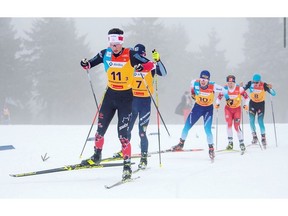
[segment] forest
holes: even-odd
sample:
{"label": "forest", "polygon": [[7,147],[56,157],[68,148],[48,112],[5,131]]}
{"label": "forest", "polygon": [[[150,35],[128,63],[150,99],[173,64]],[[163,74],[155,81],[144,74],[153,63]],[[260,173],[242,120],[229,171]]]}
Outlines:
{"label": "forest", "polygon": [[[91,124],[96,112],[96,108],[86,71],[79,66],[82,58],[92,58],[101,50],[95,50],[87,44],[85,35],[79,35],[74,18],[39,18],[35,19],[31,28],[25,32],[25,37],[17,37],[15,28],[12,23],[12,18],[0,18],[0,83],[0,108],[8,107],[11,114],[11,124],[58,124],[63,125],[76,124]],[[159,77],[157,81],[157,92],[159,96],[159,109],[166,124],[183,124],[183,118],[175,113],[175,109],[185,91],[189,90],[191,80],[198,77],[201,70],[209,70],[211,74],[211,81],[224,86],[226,76],[232,74],[236,76],[236,83],[247,82],[252,79],[253,73],[260,73],[264,81],[272,85],[278,95],[272,99],[267,93],[266,98],[266,109],[265,122],[288,123],[288,116],[285,87],[286,77],[286,71],[288,67],[288,52],[283,43],[283,18],[246,18],[248,29],[243,36],[245,41],[243,51],[245,59],[234,68],[229,67],[229,59],[225,54],[226,50],[217,48],[221,39],[215,30],[211,29],[208,36],[209,40],[207,44],[199,46],[199,50],[193,50],[186,48],[190,41],[185,28],[181,24],[168,27],[159,21],[159,18],[132,18],[130,23],[118,27],[124,29],[125,41],[124,46],[133,48],[135,44],[140,43],[146,45],[147,57],[151,59],[150,52],[156,47],[169,74],[165,78]],[[106,85],[106,77],[102,64],[90,70],[90,72],[98,102],[100,104]],[[103,49],[107,48],[107,35],[102,35]],[[220,108],[219,117],[219,123],[224,123],[223,113]],[[154,123],[156,111],[153,107],[151,123]]]}

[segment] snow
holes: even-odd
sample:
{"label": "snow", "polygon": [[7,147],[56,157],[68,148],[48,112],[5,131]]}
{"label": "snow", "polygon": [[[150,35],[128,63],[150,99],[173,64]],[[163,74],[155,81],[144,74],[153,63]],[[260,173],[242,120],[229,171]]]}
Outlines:
{"label": "snow", "polygon": [[[133,182],[108,190],[103,186],[112,184],[121,179],[122,167],[71,171],[16,178],[10,177],[9,174],[13,174],[53,168],[71,164],[78,163],[83,159],[91,156],[93,152],[93,142],[87,142],[81,160],[80,155],[91,125],[80,126],[20,125],[0,126],[0,146],[7,145],[13,145],[16,149],[0,151],[0,196],[1,210],[5,209],[17,213],[27,212],[31,215],[47,215],[65,213],[80,214],[103,211],[108,215],[128,211],[127,214],[143,215],[160,213],[162,215],[168,214],[201,215],[210,214],[217,210],[223,215],[264,214],[287,215],[287,209],[281,209],[287,205],[288,191],[288,148],[285,136],[287,132],[288,124],[276,124],[277,147],[273,124],[266,124],[268,147],[265,151],[258,146],[247,147],[247,152],[242,156],[238,153],[216,153],[215,163],[211,163],[208,156],[208,148],[203,126],[199,124],[194,126],[190,131],[184,148],[202,148],[204,151],[169,153],[152,155],[148,160],[148,170],[133,175],[141,177]],[[161,149],[166,149],[178,143],[183,125],[166,125],[172,136],[168,136],[164,126],[160,127]],[[117,137],[116,125],[111,125],[106,134],[102,158],[111,156],[121,148]],[[218,125],[217,131],[215,125],[213,131],[215,141],[217,132],[217,149],[224,149],[227,143],[226,136],[226,125]],[[138,131],[135,125],[131,141],[133,153],[140,153]],[[158,135],[149,135],[149,151],[159,150]],[[251,142],[251,137],[249,125],[244,124],[244,135],[246,143]],[[147,134],[157,132],[157,125],[149,125]],[[240,148],[234,131],[235,150]],[[133,159],[135,170],[140,159]],[[46,154],[49,159],[44,161],[40,158]],[[95,132],[95,128],[92,129],[91,137]]]}

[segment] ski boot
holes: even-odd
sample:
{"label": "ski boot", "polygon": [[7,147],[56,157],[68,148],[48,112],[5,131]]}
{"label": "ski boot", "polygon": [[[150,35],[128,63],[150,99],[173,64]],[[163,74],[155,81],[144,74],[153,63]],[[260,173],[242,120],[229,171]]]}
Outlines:
{"label": "ski boot", "polygon": [[245,143],[241,143],[240,146],[241,151],[241,155],[243,155],[245,153],[246,149],[245,145],[243,144]]}
{"label": "ski boot", "polygon": [[233,150],[233,142],[229,141],[228,146],[227,144],[226,150]]}
{"label": "ski boot", "polygon": [[85,160],[82,160],[81,162],[81,166],[92,166],[99,165],[101,161],[102,157],[102,149],[96,149],[94,146],[94,154],[89,158]]}
{"label": "ski boot", "polygon": [[123,156],[122,150],[121,150],[118,152],[113,154],[113,158],[122,158]]}
{"label": "ski boot", "polygon": [[132,172],[131,167],[131,160],[129,159],[125,159],[127,160],[124,160],[123,172],[122,177],[122,181],[125,181],[131,179]]}
{"label": "ski boot", "polygon": [[178,144],[172,147],[172,151],[181,151],[183,149],[185,140],[184,140],[180,138],[180,140]]}
{"label": "ski boot", "polygon": [[253,132],[252,134],[253,138],[251,142],[252,145],[258,144],[259,143],[258,138],[256,132]]}
{"label": "ski boot", "polygon": [[141,157],[140,162],[138,166],[139,169],[146,169],[147,165],[147,153],[145,152],[141,154]]}
{"label": "ski boot", "polygon": [[261,134],[261,142],[264,149],[266,149],[267,145],[266,138],[265,134]]}
{"label": "ski boot", "polygon": [[209,144],[208,147],[209,145],[209,153],[208,151],[210,159],[213,160],[214,160],[215,156],[215,154],[213,144]]}

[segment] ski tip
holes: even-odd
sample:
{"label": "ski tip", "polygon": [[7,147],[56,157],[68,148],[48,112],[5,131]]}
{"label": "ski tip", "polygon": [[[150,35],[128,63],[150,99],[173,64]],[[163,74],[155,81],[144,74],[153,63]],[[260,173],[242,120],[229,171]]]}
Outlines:
{"label": "ski tip", "polygon": [[13,177],[17,177],[16,176],[15,174],[9,174],[9,176]]}

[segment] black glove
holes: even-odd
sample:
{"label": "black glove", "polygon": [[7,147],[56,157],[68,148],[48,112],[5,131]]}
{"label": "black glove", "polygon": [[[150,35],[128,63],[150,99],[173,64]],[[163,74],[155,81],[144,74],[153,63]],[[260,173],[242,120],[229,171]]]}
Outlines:
{"label": "black glove", "polygon": [[83,68],[87,70],[88,69],[90,69],[90,64],[87,60],[86,58],[84,59],[82,59],[80,63],[80,64]]}
{"label": "black glove", "polygon": [[135,66],[135,70],[140,72],[140,70],[141,72],[144,68],[142,64],[139,64]]}
{"label": "black glove", "polygon": [[233,104],[233,100],[231,99],[227,99],[226,101],[227,105],[231,106]]}
{"label": "black glove", "polygon": [[195,100],[196,100],[195,95],[196,94],[191,94],[192,99]]}

